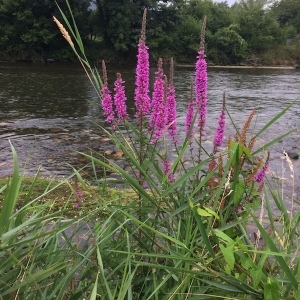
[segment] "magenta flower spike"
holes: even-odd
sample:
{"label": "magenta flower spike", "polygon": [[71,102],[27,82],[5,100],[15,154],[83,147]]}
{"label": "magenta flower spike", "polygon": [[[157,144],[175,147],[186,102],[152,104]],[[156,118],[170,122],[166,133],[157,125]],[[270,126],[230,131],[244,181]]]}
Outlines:
{"label": "magenta flower spike", "polygon": [[257,172],[254,178],[254,181],[260,184],[263,183],[265,176],[268,170],[269,164],[269,154],[268,152],[268,156],[264,165],[262,169]]}
{"label": "magenta flower spike", "polygon": [[102,60],[103,79],[103,86],[101,90],[102,94],[102,99],[101,103],[104,115],[106,118],[106,122],[108,123],[112,123],[114,120],[114,115],[112,98],[111,93],[108,87],[107,73],[106,70],[105,62],[103,61]]}
{"label": "magenta flower spike", "polygon": [[148,48],[145,43],[146,21],[146,10],[145,8],[143,16],[141,36],[139,42],[138,46],[137,65],[136,69],[135,92],[134,97],[136,109],[136,117],[141,118],[146,115],[150,114],[150,108],[149,85],[149,57]]}
{"label": "magenta flower spike", "polygon": [[105,116],[106,116],[106,122],[108,123],[112,123],[114,120],[114,115],[112,107],[112,100],[111,93],[107,85],[104,85],[102,88],[102,103],[101,101],[103,111]]}
{"label": "magenta flower spike", "polygon": [[81,191],[79,190],[76,191],[77,196],[81,199],[83,198],[83,195]]}
{"label": "magenta flower spike", "polygon": [[198,124],[202,135],[206,134],[205,133],[205,127],[207,111],[207,65],[205,57],[206,57],[204,49],[205,29],[206,21],[206,17],[204,17],[202,28],[201,35],[200,49],[198,53],[196,65],[195,84],[195,97],[196,99],[195,104],[199,111],[199,119]]}
{"label": "magenta flower spike", "polygon": [[225,106],[225,92],[223,95],[223,107],[218,120],[218,124],[215,132],[214,141],[214,152],[215,154],[218,150],[218,146],[219,148],[222,144],[224,140],[225,130],[226,125],[225,122],[226,113]]}
{"label": "magenta flower spike", "polygon": [[149,130],[153,131],[153,137],[150,143],[153,144],[157,141],[157,139],[161,137],[166,126],[166,120],[165,116],[166,114],[165,110],[166,110],[164,101],[165,95],[165,76],[162,69],[162,59],[160,58],[158,62],[158,69],[156,73],[156,78],[154,83],[154,87],[152,99],[152,111],[150,117],[149,126]]}
{"label": "magenta flower spike", "polygon": [[193,120],[194,114],[194,101],[191,99],[188,104],[186,115],[186,121],[185,125],[186,135],[187,135],[189,140],[191,140],[192,139],[194,134],[194,130],[191,128]]}
{"label": "magenta flower spike", "polygon": [[167,124],[169,136],[175,141],[175,137],[177,133],[176,111],[176,104],[175,91],[174,87],[169,85],[167,91],[166,107],[167,117]]}
{"label": "magenta flower spike", "polygon": [[164,171],[164,175],[169,177],[168,178],[169,183],[174,183],[174,175],[171,171],[171,166],[170,162],[166,159],[162,161],[163,163]]}
{"label": "magenta flower spike", "polygon": [[117,119],[118,123],[124,122],[122,121],[129,119],[129,117],[126,110],[127,108],[125,103],[127,99],[125,94],[124,81],[123,81],[120,73],[117,73],[117,79],[114,84],[115,88],[114,89],[115,93],[114,98],[114,105],[116,110],[118,121]]}
{"label": "magenta flower spike", "polygon": [[81,202],[80,202],[83,198],[83,195],[81,191],[80,190],[76,190],[76,194],[77,196],[80,200],[79,202],[77,198],[76,200],[75,198],[75,202],[74,207],[75,208],[79,209],[81,206]]}
{"label": "magenta flower spike", "polygon": [[167,89],[166,106],[166,123],[168,130],[169,135],[173,140],[175,144],[177,141],[175,137],[177,133],[177,126],[176,117],[177,119],[176,112],[176,98],[174,85],[173,80],[174,80],[174,76],[173,71],[174,73],[173,64],[173,58],[171,58],[170,75],[170,81]]}

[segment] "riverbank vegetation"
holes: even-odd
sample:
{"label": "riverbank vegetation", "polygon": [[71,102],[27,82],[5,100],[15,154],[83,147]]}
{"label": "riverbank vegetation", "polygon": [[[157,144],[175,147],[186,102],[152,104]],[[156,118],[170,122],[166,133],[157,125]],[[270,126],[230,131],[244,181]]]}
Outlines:
{"label": "riverbank vegetation", "polygon": [[[135,59],[135,46],[138,40],[139,32],[139,16],[144,8],[148,9],[147,25],[149,29],[147,33],[148,43],[151,48],[151,60],[156,62],[159,57],[166,58],[173,57],[176,62],[183,63],[193,63],[193,59],[198,48],[199,32],[204,15],[207,15],[208,23],[206,33],[206,49],[207,59],[210,64],[227,65],[245,64],[250,65],[299,65],[300,55],[300,0],[283,0],[274,2],[270,5],[268,1],[250,0],[238,1],[230,7],[226,2],[216,3],[210,0],[145,1],[131,1],[127,0],[121,2],[108,0],[94,1],[87,0],[81,1],[72,1],[73,13],[85,44],[88,57],[95,62],[105,61],[115,63],[132,63]],[[55,1],[36,1],[23,0],[19,1],[7,0],[0,2],[0,60],[43,61],[75,61],[76,57],[58,34],[52,22],[53,15],[58,15]],[[56,1],[66,11],[65,0]]]}
{"label": "riverbank vegetation", "polygon": [[[251,214],[251,206],[237,218],[224,222],[213,209],[182,199],[182,189],[174,188],[174,193],[168,193],[167,198],[153,197],[151,202],[137,196],[133,190],[127,192],[113,189],[103,189],[102,185],[91,187],[82,182],[75,184],[75,177],[57,181],[38,178],[26,178],[18,168],[18,159],[13,147],[14,169],[11,178],[1,179],[0,188],[1,201],[0,220],[0,247],[1,263],[0,295],[2,299],[175,299],[270,299],[274,300],[291,299],[297,300],[299,296],[299,212],[294,214],[286,209],[286,195],[294,202],[293,195],[288,195],[267,185],[265,191],[271,191],[261,194],[262,207],[257,216]],[[91,197],[92,202],[88,205],[77,206],[78,200],[82,203],[87,201],[87,197]],[[143,204],[139,208],[140,200]]]}
{"label": "riverbank vegetation", "polygon": [[[255,109],[251,112],[245,124],[234,124],[226,105],[226,94],[220,104],[220,113],[212,142],[206,144],[207,94],[207,63],[205,55],[205,16],[203,21],[194,78],[191,83],[191,94],[188,102],[184,127],[177,124],[176,93],[173,83],[173,62],[171,58],[168,77],[165,72],[163,60],[159,57],[155,77],[153,95],[149,96],[149,49],[146,38],[146,13],[145,9],[138,47],[134,100],[136,111],[134,120],[130,120],[127,111],[125,86],[120,73],[116,75],[114,90],[110,91],[105,62],[102,63],[102,76],[89,64],[83,43],[75,22],[71,22],[61,10],[68,32],[55,17],[55,22],[84,68],[98,95],[106,121],[110,126],[106,133],[122,152],[131,168],[126,171],[108,158],[97,153],[90,154],[82,153],[92,164],[95,170],[99,167],[117,173],[130,190],[118,192],[107,188],[105,173],[95,188],[89,188],[80,176],[79,171],[65,181],[40,181],[38,175],[28,183],[19,169],[17,155],[12,145],[14,166],[12,175],[1,182],[0,191],[2,198],[0,216],[0,296],[4,299],[144,299],[287,299],[300,299],[299,229],[300,213],[294,213],[295,195],[287,195],[268,184],[269,147],[291,133],[293,130],[257,146],[256,139],[274,124],[291,107],[292,103],[255,132],[251,130]],[[230,123],[236,130],[235,137],[226,137],[226,127]],[[53,204],[58,197],[62,209],[52,209]],[[91,206],[83,206],[86,196],[91,196]],[[287,212],[286,201],[291,201],[292,209]],[[178,135],[178,130],[186,132],[182,140]],[[71,209],[79,214],[67,214]]]}
{"label": "riverbank vegetation", "polygon": [[[137,199],[137,197],[132,190],[123,186],[122,189],[118,189],[109,187],[109,180],[107,180],[107,186],[101,185],[101,189],[97,186],[91,184],[81,178],[78,173],[77,176],[64,179],[45,178],[38,175],[34,177],[22,176],[22,184],[18,194],[18,201],[16,204],[16,209],[26,206],[29,202],[29,200],[35,199],[34,209],[38,206],[47,206],[48,210],[54,212],[61,212],[66,217],[72,218],[80,215],[85,211],[93,208],[101,202],[108,204],[108,203],[116,205],[125,205]],[[0,179],[0,186],[4,189],[9,179],[6,177]],[[2,204],[2,200],[0,197],[0,207]]]}

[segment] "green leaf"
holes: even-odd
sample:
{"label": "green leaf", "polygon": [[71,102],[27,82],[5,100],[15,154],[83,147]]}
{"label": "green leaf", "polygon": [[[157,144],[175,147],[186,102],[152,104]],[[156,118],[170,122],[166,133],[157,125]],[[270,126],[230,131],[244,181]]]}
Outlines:
{"label": "green leaf", "polygon": [[291,106],[295,104],[299,99],[299,96],[297,99],[292,102],[284,109],[269,121],[255,136],[255,138],[256,138],[269,127],[273,124],[283,115],[291,108]]}
{"label": "green leaf", "polygon": [[234,243],[234,240],[233,240],[227,235],[225,233],[218,229],[215,229],[214,232],[215,233],[217,237],[221,239],[227,243]]}
{"label": "green leaf", "polygon": [[232,269],[231,268],[227,263],[224,268],[224,269],[227,274],[231,274]]}
{"label": "green leaf", "polygon": [[274,278],[268,278],[267,283],[265,283],[264,288],[264,300],[280,300],[280,296],[279,289],[278,281]]}
{"label": "green leaf", "polygon": [[230,150],[232,153],[233,154],[232,165],[234,165],[238,164],[243,153],[243,149],[241,145],[237,142],[231,141],[230,144]]}
{"label": "green leaf", "polygon": [[6,187],[7,189],[7,184],[6,184],[0,188],[0,192],[1,194],[4,190],[5,192]]}
{"label": "green leaf", "polygon": [[253,262],[250,257],[246,257],[248,258],[241,260],[241,266],[246,270],[252,270],[250,269],[254,267],[254,266]]}
{"label": "green leaf", "polygon": [[136,218],[124,211],[122,211],[120,212],[130,219],[133,222],[137,224],[143,228],[143,227],[151,231],[172,242],[183,248],[188,249],[186,245],[180,241],[167,234],[166,234],[161,231],[157,230],[154,228],[150,226],[149,226],[143,222],[142,222]]}
{"label": "green leaf", "polygon": [[[172,191],[178,187],[182,186],[186,181],[190,179],[192,175],[196,174],[202,167],[210,161],[210,158],[208,158],[202,161],[194,167],[190,168],[186,173],[179,178],[169,187],[163,192],[161,196],[164,197],[168,196]],[[202,180],[197,188],[199,188],[200,189],[203,184]],[[206,178],[207,180],[209,179],[207,178]],[[212,177],[212,174],[211,175]]]}
{"label": "green leaf", "polygon": [[234,206],[238,205],[241,201],[246,188],[246,185],[244,180],[239,180],[238,182],[232,185],[233,194],[233,198]]}
{"label": "green leaf", "polygon": [[98,278],[98,274],[97,274],[95,282],[90,298],[90,300],[96,300],[97,296],[97,288]]}
{"label": "green leaf", "polygon": [[198,207],[197,210],[198,215],[206,217],[210,217],[213,215],[211,214],[204,209]]}
{"label": "green leaf", "polygon": [[261,282],[263,273],[261,269],[255,268],[251,268],[250,270],[251,278],[252,276],[253,286],[255,288],[257,288],[260,283]]}
{"label": "green leaf", "polygon": [[265,230],[257,219],[255,215],[251,214],[252,217],[261,234],[265,241],[267,246],[269,247],[271,251],[278,253],[278,255],[275,255],[275,259],[276,259],[281,268],[281,272],[285,274],[285,275],[290,281],[290,282],[296,290],[298,287],[298,283],[296,278],[289,266],[283,257],[284,253],[281,253],[274,243],[272,239],[266,230]]}
{"label": "green leaf", "polygon": [[254,155],[255,155],[267,149],[273,145],[284,139],[286,137],[290,135],[295,131],[297,130],[295,129],[293,129],[288,132],[267,143],[268,144],[265,144],[258,149],[257,149],[251,154]]}
{"label": "green leaf", "polygon": [[252,156],[248,147],[244,147],[243,150],[244,153],[248,159],[251,159]]}
{"label": "green leaf", "polygon": [[14,211],[15,206],[18,199],[19,193],[20,188],[22,180],[22,176],[19,174],[19,170],[18,159],[17,154],[12,144],[11,145],[11,149],[13,156],[13,164],[14,162],[13,170],[13,174],[11,179],[9,179],[5,193],[1,211],[0,214],[0,237],[8,230],[10,223],[10,219]]}
{"label": "green leaf", "polygon": [[203,207],[205,210],[217,219],[221,219],[220,218],[216,212],[211,209],[207,207]]}
{"label": "green leaf", "polygon": [[41,270],[34,273],[29,274],[25,277],[23,281],[17,283],[17,281],[14,286],[4,292],[3,292],[2,296],[7,295],[8,295],[21,288],[25,286],[31,286],[32,284],[36,284],[44,280],[44,279],[51,278],[52,274],[56,274],[59,272],[63,269],[65,269],[69,266],[69,262],[65,261],[67,262],[62,262],[56,263],[50,266],[47,266],[47,268]]}
{"label": "green leaf", "polygon": [[207,233],[207,227],[203,225],[202,219],[198,214],[195,206],[192,210],[193,213],[197,223],[198,228],[200,232],[204,243],[208,250],[211,257],[215,257],[215,255],[214,251],[212,247],[212,245]]}
{"label": "green leaf", "polygon": [[225,260],[228,266],[230,271],[232,271],[234,267],[235,260],[234,255],[234,250],[233,252],[234,246],[234,244],[230,244],[225,247],[224,245],[220,244],[219,246]]}
{"label": "green leaf", "polygon": [[300,299],[300,283],[297,292],[296,289],[293,293],[294,298],[296,299]]}

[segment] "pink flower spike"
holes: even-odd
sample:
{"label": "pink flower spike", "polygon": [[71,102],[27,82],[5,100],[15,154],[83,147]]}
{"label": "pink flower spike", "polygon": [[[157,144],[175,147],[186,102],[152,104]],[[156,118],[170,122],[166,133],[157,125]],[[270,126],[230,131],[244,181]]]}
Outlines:
{"label": "pink flower spike", "polygon": [[76,194],[77,196],[80,200],[76,199],[75,197],[75,201],[74,208],[78,209],[82,206],[81,205],[80,201],[82,198],[83,200],[83,195],[81,191],[80,190],[76,190]]}
{"label": "pink flower spike", "polygon": [[74,208],[79,209],[81,206],[79,202],[77,202],[74,206]]}
{"label": "pink flower spike", "polygon": [[199,120],[198,124],[202,134],[205,134],[205,129],[207,110],[207,64],[205,58],[204,50],[200,50],[198,53],[198,60],[196,64],[195,88],[196,105],[199,109]]}
{"label": "pink flower spike", "polygon": [[150,114],[150,108],[149,85],[149,57],[148,48],[145,43],[146,19],[146,8],[144,11],[142,26],[141,37],[139,41],[138,47],[137,64],[136,70],[135,91],[134,97],[136,109],[136,117],[141,118],[146,115]]}
{"label": "pink flower spike", "polygon": [[102,94],[102,99],[101,103],[104,115],[106,118],[106,122],[108,123],[112,123],[114,120],[113,104],[112,99],[111,93],[108,87],[107,75],[105,63],[106,62],[102,61],[103,79],[103,86],[101,90]]}
{"label": "pink flower spike", "polygon": [[218,125],[215,132],[214,143],[214,152],[215,154],[218,150],[218,146],[219,148],[222,144],[224,139],[225,129],[226,124],[225,123],[226,112],[225,107],[225,93],[223,96],[223,107],[220,115],[218,121]]}
{"label": "pink flower spike", "polygon": [[205,135],[205,129],[207,110],[207,64],[205,58],[206,56],[204,51],[205,35],[206,20],[206,16],[204,16],[201,33],[200,49],[198,53],[196,65],[195,84],[195,88],[196,106],[199,110],[199,116],[198,123],[201,135]]}
{"label": "pink flower spike", "polygon": [[185,123],[186,135],[187,135],[189,140],[191,140],[193,138],[194,132],[192,126],[192,124],[194,116],[194,101],[192,100],[190,100],[188,104],[188,106],[186,114],[186,125]]}
{"label": "pink flower spike", "polygon": [[101,102],[104,115],[106,116],[106,120],[104,120],[108,123],[112,123],[114,120],[114,116],[112,100],[111,93],[107,85],[103,85],[102,90],[102,102]]}
{"label": "pink flower spike", "polygon": [[167,115],[166,118],[169,136],[174,139],[177,133],[176,111],[176,105],[175,90],[173,86],[168,86],[167,92],[166,107],[166,111]]}
{"label": "pink flower spike", "polygon": [[268,152],[268,156],[264,165],[262,169],[257,172],[254,178],[254,181],[260,184],[264,181],[265,176],[268,170],[269,164],[269,154]]}
{"label": "pink flower spike", "polygon": [[125,93],[125,89],[123,84],[124,82],[121,77],[121,73],[117,73],[117,81],[116,79],[114,86],[115,84],[114,92],[115,90],[114,100],[114,104],[115,106],[118,119],[118,123],[120,123],[124,121],[125,120],[129,119],[129,117],[126,110],[126,103],[125,103],[127,99]]}
{"label": "pink flower spike", "polygon": [[81,199],[83,198],[83,195],[81,191],[79,190],[76,191],[77,196]]}
{"label": "pink flower spike", "polygon": [[174,181],[174,176],[172,172],[170,172],[171,170],[171,166],[170,162],[166,159],[164,161],[163,159],[164,175],[168,177],[169,184],[170,183],[174,183],[175,179]]}
{"label": "pink flower spike", "polygon": [[173,82],[174,77],[173,70],[174,72],[173,63],[173,58],[171,58],[170,77],[170,81],[167,89],[166,106],[166,123],[168,130],[169,135],[173,140],[175,144],[177,141],[175,137],[177,133],[176,110],[176,99],[175,90]]}
{"label": "pink flower spike", "polygon": [[154,83],[154,87],[152,99],[152,112],[150,116],[149,129],[154,131],[152,141],[149,143],[154,144],[157,140],[157,139],[161,137],[166,126],[165,106],[164,102],[165,94],[165,76],[162,69],[162,59],[160,58],[158,62],[158,69],[156,73],[156,78]]}

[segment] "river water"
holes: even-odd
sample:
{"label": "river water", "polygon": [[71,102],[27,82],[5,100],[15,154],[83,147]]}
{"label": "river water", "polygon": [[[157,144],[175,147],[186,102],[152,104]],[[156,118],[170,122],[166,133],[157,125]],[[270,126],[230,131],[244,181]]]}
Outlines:
{"label": "river water", "polygon": [[[99,104],[99,100],[80,66],[51,64],[47,65],[14,63],[0,63],[0,176],[9,175],[12,171],[12,158],[9,141],[13,144],[18,154],[21,166],[25,166],[26,174],[34,175],[40,165],[42,176],[66,176],[72,173],[72,167],[79,168],[85,166],[87,162],[77,151],[88,153],[93,149],[101,152],[114,147],[95,123],[105,127]],[[254,107],[257,111],[251,129],[255,132],[300,95],[300,70],[268,69],[241,69],[209,68],[209,94],[207,128],[207,143],[212,140],[218,117],[222,104],[222,93],[226,91],[226,104],[232,118],[240,128]],[[193,68],[175,68],[175,85],[177,93],[179,128],[184,128],[186,106],[190,96],[190,82],[194,73]],[[290,130],[300,128],[300,104],[298,100],[282,118],[257,140],[258,146]],[[280,141],[277,145],[271,148],[271,172],[281,173],[287,166],[282,166],[283,160],[283,149],[289,152],[300,153],[300,134],[297,130],[294,134]],[[132,99],[134,79],[134,67],[117,69],[108,65],[109,73],[109,81],[113,83],[117,71],[121,72],[127,88],[129,111],[133,115],[133,103]],[[295,180],[299,186],[299,161],[294,159]],[[227,119],[227,134],[233,134],[232,127]],[[287,176],[291,175],[288,171]]]}

